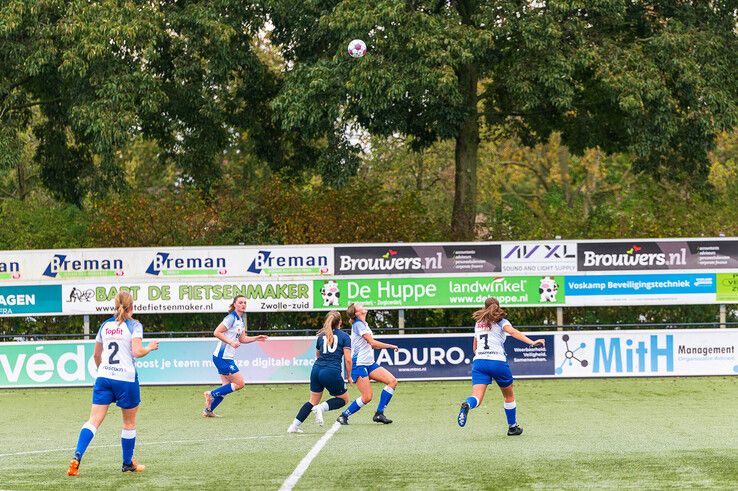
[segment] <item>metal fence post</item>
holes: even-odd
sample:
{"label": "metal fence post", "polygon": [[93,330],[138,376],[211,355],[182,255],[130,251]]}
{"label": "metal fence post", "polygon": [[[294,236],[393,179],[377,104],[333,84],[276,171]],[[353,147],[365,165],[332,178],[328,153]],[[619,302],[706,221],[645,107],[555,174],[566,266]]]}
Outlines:
{"label": "metal fence post", "polygon": [[726,305],[724,304],[720,304],[719,307],[719,316],[720,328],[726,328]]}
{"label": "metal fence post", "polygon": [[557,307],[556,310],[556,314],[557,330],[559,331],[563,331],[563,308],[561,307]]}
{"label": "metal fence post", "polygon": [[405,334],[404,327],[405,329],[405,313],[404,309],[399,309],[398,314],[398,334],[402,334],[401,335]]}
{"label": "metal fence post", "polygon": [[83,318],[83,325],[84,339],[87,340],[89,339],[90,331],[90,322],[89,315],[84,315]]}

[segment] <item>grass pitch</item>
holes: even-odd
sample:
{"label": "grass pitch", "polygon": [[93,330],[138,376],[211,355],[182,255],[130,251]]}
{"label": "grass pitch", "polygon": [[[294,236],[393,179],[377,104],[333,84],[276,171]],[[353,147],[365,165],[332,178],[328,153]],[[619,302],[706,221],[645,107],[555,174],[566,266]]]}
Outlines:
{"label": "grass pitch", "polygon": [[[471,411],[466,428],[455,425],[459,405],[470,393],[470,382],[401,383],[386,412],[395,422],[385,427],[371,422],[381,386],[375,385],[375,400],[350,419],[350,425],[339,429],[313,461],[294,489],[459,489],[544,488],[567,489],[592,488],[738,488],[738,377],[569,380],[516,380],[519,424],[525,429],[521,437],[508,437],[499,389],[491,385],[482,407]],[[308,385],[259,385],[229,395],[218,410],[223,419],[203,419],[199,415],[204,387],[143,387],[135,457],[148,468],[143,474],[120,473],[120,411],[113,406],[85,456],[78,477],[66,477],[66,471],[81,425],[88,417],[91,389],[0,390],[0,430],[0,487],[11,489],[69,488],[80,489],[161,488],[178,489],[278,489],[334,421],[339,412],[326,412],[326,427],[318,427],[311,416],[303,425],[304,434],[287,434],[285,430],[308,395]],[[352,398],[359,394],[351,387]]]}

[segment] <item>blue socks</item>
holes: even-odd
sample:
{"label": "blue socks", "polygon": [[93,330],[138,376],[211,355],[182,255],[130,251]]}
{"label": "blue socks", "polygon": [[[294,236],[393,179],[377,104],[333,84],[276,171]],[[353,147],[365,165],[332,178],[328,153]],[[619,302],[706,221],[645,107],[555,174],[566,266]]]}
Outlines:
{"label": "blue socks", "polygon": [[134,429],[129,430],[123,429],[121,433],[121,440],[122,450],[123,464],[127,465],[131,465],[134,451],[136,434],[136,430]]}
{"label": "blue socks", "polygon": [[233,384],[229,383],[211,391],[211,395],[215,398],[220,397],[226,396],[225,395],[229,394],[235,390],[233,386]]}
{"label": "blue socks", "polygon": [[215,410],[215,409],[224,399],[224,397],[222,396],[217,396],[219,397],[214,397],[211,403],[211,412]]}
{"label": "blue socks", "polygon": [[349,405],[347,409],[343,411],[342,415],[346,417],[350,416],[350,415],[355,413],[360,410],[359,409],[365,405],[365,404],[360,397],[359,397]]}
{"label": "blue socks", "polygon": [[386,407],[390,401],[392,397],[394,392],[393,388],[389,386],[385,386],[381,393],[379,402],[376,413],[383,413]]}
{"label": "blue socks", "polygon": [[305,402],[298,412],[296,419],[301,423],[305,421],[309,415],[311,411],[313,406],[310,402]]}
{"label": "blue socks", "polygon": [[[516,403],[514,400],[511,402],[504,402],[504,408],[508,425],[511,427],[516,425]],[[469,405],[470,409],[473,409],[479,405],[479,402],[476,397],[471,396],[466,399],[466,403]]]}
{"label": "blue socks", "polygon": [[[127,465],[131,465],[135,446],[136,430],[134,429],[129,430],[123,429],[121,433],[121,440],[123,463]],[[77,460],[81,460],[89,444],[95,435],[96,429],[91,423],[86,422],[81,429],[77,445],[74,456]]]}
{"label": "blue socks", "polygon": [[87,421],[82,427],[79,436],[75,452],[75,458],[80,461],[87,448],[92,439],[94,438],[97,428]]}
{"label": "blue socks", "polygon": [[508,425],[511,426],[516,426],[516,403],[514,400],[510,403],[506,402],[504,403],[504,407],[507,419]]}

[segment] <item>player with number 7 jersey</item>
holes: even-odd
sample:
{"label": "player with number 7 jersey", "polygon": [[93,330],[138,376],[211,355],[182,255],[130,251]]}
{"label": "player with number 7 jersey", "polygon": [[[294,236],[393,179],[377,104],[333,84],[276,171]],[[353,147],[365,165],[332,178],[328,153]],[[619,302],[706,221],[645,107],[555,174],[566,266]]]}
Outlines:
{"label": "player with number 7 jersey", "polygon": [[494,380],[500,388],[504,401],[504,408],[508,425],[508,436],[520,435],[523,431],[517,423],[516,414],[516,404],[513,388],[513,376],[508,363],[504,348],[505,339],[509,335],[531,346],[545,345],[545,339],[533,340],[514,328],[506,318],[506,313],[501,307],[497,299],[491,297],[486,299],[484,308],[474,312],[473,317],[475,322],[473,347],[475,354],[472,364],[472,395],[462,403],[457,419],[458,426],[465,427],[470,410],[477,407],[481,404],[488,386]]}

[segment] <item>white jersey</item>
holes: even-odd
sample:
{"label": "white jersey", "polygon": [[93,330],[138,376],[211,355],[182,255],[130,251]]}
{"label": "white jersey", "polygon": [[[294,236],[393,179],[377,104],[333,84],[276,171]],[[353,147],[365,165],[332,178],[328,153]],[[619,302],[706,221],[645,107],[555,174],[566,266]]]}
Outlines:
{"label": "white jersey", "polygon": [[143,328],[141,323],[131,318],[119,324],[113,316],[102,324],[96,336],[96,342],[103,345],[102,359],[97,371],[97,377],[121,381],[132,382],[136,381],[136,372],[132,350],[132,338],[143,339]]}
{"label": "white jersey", "polygon": [[375,361],[374,354],[374,350],[368,342],[364,339],[363,335],[368,334],[372,335],[372,331],[365,322],[357,319],[352,323],[351,336],[352,360],[353,365],[372,365]]}
{"label": "white jersey", "polygon": [[474,360],[481,359],[490,360],[507,361],[506,355],[504,349],[505,340],[508,335],[503,329],[505,325],[511,325],[507,319],[502,319],[498,322],[490,325],[486,323],[477,322],[475,326],[475,337],[477,344]]}
{"label": "white jersey", "polygon": [[[238,316],[235,311],[228,313],[221,323],[227,328],[225,335],[230,341],[237,341],[244,331],[244,322],[242,318]],[[213,355],[223,359],[234,359],[235,355],[235,349],[229,344],[224,343],[219,340],[216,345]]]}

